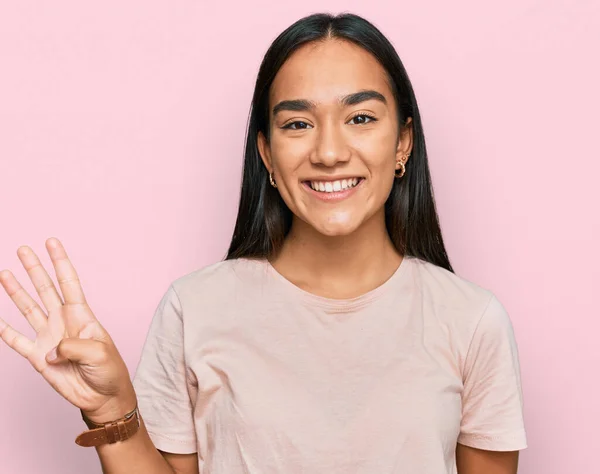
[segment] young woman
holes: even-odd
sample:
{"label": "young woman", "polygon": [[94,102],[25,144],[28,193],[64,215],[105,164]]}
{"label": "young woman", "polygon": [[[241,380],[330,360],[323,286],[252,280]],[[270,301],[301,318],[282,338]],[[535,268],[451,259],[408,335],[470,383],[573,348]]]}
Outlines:
{"label": "young woman", "polygon": [[2,323],[2,339],[27,359],[60,394],[80,409],[92,432],[77,439],[79,444],[96,446],[105,473],[293,474],[306,473],[514,474],[517,470],[518,451],[526,447],[518,355],[510,317],[493,293],[454,274],[445,251],[434,203],[422,124],[410,81],[392,45],[372,24],[357,16],[316,14],[297,21],[276,39],[266,54],[257,77],[248,131],[240,205],[233,237],[226,260],[180,277],[169,286],[156,310],[133,383],[113,342],[89,309],[75,271],[57,239],[46,241],[64,301],[32,251],[24,246],[17,251],[47,310],[47,316],[7,270],[0,274],[2,285],[39,334],[33,343]]}

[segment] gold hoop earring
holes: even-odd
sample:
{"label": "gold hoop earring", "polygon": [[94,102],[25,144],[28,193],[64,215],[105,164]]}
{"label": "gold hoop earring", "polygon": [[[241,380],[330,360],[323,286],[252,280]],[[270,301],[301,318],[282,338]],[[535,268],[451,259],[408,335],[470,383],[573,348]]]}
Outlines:
{"label": "gold hoop earring", "polygon": [[400,165],[401,169],[401,173],[399,175],[397,171],[393,174],[396,178],[400,178],[404,176],[406,170],[404,162],[407,160],[410,155],[411,154],[405,154],[404,157],[404,161],[403,160],[397,160],[397,164]]}
{"label": "gold hoop earring", "polygon": [[270,171],[269,176],[270,184],[275,188],[277,188],[277,185],[273,178],[273,173],[271,172]]}
{"label": "gold hoop earring", "polygon": [[397,163],[401,168],[401,172],[399,175],[397,170],[394,174],[395,178],[401,178],[405,173],[405,166],[403,162],[399,160],[398,159]]}

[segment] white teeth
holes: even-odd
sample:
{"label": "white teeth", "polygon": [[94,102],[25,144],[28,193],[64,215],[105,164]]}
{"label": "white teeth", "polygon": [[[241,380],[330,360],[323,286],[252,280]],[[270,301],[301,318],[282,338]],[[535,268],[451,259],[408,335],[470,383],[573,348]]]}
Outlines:
{"label": "white teeth", "polygon": [[310,181],[310,187],[315,191],[331,193],[332,192],[340,192],[338,191],[349,189],[357,185],[359,181],[359,178],[353,178],[349,179],[340,180],[332,181]]}

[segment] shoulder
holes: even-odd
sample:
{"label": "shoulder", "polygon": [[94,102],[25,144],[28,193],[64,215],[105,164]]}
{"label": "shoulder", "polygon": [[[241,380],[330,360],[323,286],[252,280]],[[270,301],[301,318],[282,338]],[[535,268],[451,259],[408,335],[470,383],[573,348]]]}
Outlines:
{"label": "shoulder", "polygon": [[231,259],[217,262],[195,270],[179,277],[172,282],[171,286],[183,304],[190,302],[230,299],[235,295],[239,296],[240,292],[248,292],[253,284],[258,284],[266,273],[266,266],[263,260],[239,259]]}
{"label": "shoulder", "polygon": [[413,278],[420,291],[425,313],[433,315],[438,323],[450,329],[453,334],[460,335],[463,342],[468,343],[483,320],[486,325],[495,326],[499,328],[511,325],[510,319],[504,307],[493,292],[489,289],[434,264],[413,257]]}
{"label": "shoulder", "polygon": [[424,298],[436,306],[457,310],[484,310],[487,305],[493,296],[492,291],[452,272],[446,269],[415,257],[410,257],[413,263],[414,273],[414,277]]}
{"label": "shoulder", "polygon": [[421,294],[422,313],[424,318],[428,319],[435,327],[441,328],[448,338],[454,341],[459,352],[459,362],[463,365],[469,348],[475,343],[491,341],[486,347],[492,347],[499,344],[514,345],[514,336],[511,320],[505,308],[492,291],[443,268],[419,259],[413,259],[415,269],[413,276]]}

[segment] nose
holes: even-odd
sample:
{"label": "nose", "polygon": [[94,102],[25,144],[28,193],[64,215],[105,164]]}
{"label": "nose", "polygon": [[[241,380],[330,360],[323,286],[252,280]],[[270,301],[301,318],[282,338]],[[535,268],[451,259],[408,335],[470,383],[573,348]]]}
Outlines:
{"label": "nose", "polygon": [[350,157],[350,151],[340,125],[331,120],[317,128],[315,136],[315,142],[313,150],[310,156],[311,163],[331,167],[337,164],[349,161]]}

